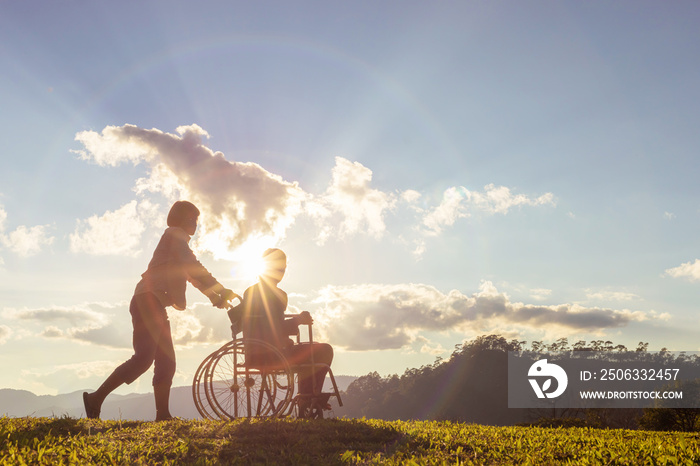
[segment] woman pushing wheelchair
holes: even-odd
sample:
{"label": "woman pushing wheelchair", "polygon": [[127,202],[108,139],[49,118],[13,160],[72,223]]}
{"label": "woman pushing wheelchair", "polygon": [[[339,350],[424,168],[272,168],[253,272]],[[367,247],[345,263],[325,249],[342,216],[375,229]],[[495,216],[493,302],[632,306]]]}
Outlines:
{"label": "woman pushing wheelchair", "polygon": [[171,207],[167,219],[167,228],[161,237],[146,271],[137,285],[129,308],[132,319],[134,355],[114,370],[94,393],[82,393],[87,418],[99,418],[103,402],[109,394],[124,383],[130,384],[154,365],[153,382],[157,421],[173,419],[169,409],[170,390],[176,368],[175,354],[170,325],[166,308],[171,307],[183,311],[186,307],[185,291],[187,282],[191,283],[210,299],[214,306],[224,309],[227,302],[237,296],[232,291],[222,286],[197,259],[188,244],[197,229],[200,212],[195,205],[187,201],[178,201]]}
{"label": "woman pushing wheelchair", "polygon": [[[244,338],[261,340],[271,345],[282,353],[298,376],[298,392],[296,403],[301,416],[312,416],[312,410],[317,409],[326,410],[331,408],[328,402],[330,393],[322,393],[323,384],[333,359],[333,349],[329,344],[309,342],[295,344],[289,336],[299,334],[298,325],[310,325],[314,322],[310,314],[305,311],[297,315],[285,315],[288,302],[287,293],[277,286],[284,276],[286,269],[286,255],[281,249],[271,248],[263,252],[264,272],[260,274],[258,282],[246,289],[240,304],[228,311],[235,334],[238,328],[243,331]],[[253,363],[251,354],[247,359]]]}

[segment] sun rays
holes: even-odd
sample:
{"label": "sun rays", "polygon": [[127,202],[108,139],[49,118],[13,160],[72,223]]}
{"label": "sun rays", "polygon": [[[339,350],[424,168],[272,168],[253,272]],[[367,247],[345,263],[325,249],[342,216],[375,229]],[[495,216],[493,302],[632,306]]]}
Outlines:
{"label": "sun rays", "polygon": [[251,238],[246,241],[242,246],[231,252],[229,256],[232,262],[231,273],[233,278],[247,282],[252,282],[257,280],[258,276],[264,272],[265,267],[265,263],[262,257],[262,253],[273,244],[272,238],[265,236]]}

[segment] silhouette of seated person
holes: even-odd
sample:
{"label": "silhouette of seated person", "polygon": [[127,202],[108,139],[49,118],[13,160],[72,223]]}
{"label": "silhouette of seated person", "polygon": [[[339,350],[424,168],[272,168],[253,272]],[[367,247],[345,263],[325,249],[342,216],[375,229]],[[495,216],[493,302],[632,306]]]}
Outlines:
{"label": "silhouette of seated person", "polygon": [[[286,272],[286,254],[278,248],[267,249],[263,254],[265,266],[264,271],[259,277],[258,282],[246,289],[241,303],[229,311],[235,334],[240,327],[244,337],[265,341],[279,350],[288,361],[293,371],[298,373],[298,402],[302,407],[314,397],[323,409],[330,409],[328,402],[328,394],[321,394],[325,378],[333,358],[333,350],[330,345],[323,343],[313,343],[305,342],[296,344],[289,336],[298,334],[298,325],[312,325],[313,320],[307,311],[293,316],[285,316],[288,300],[287,293],[277,286]],[[269,359],[263,354],[250,354],[246,351],[246,364],[264,367]],[[303,366],[310,365],[313,360],[315,366]]]}

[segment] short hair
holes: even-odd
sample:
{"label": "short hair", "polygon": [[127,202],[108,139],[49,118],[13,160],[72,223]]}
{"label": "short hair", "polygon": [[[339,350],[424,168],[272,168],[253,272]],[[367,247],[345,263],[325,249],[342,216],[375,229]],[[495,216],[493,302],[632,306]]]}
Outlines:
{"label": "short hair", "polygon": [[172,206],[167,217],[167,225],[170,227],[182,227],[185,222],[185,220],[193,216],[198,217],[200,213],[199,209],[195,205],[188,201],[177,201]]}

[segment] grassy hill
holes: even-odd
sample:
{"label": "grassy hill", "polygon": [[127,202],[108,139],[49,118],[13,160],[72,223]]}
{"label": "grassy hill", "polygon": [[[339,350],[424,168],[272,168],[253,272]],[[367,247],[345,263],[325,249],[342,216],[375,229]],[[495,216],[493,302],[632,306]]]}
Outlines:
{"label": "grassy hill", "polygon": [[0,418],[0,464],[237,464],[568,464],[700,464],[699,434],[579,428],[497,427],[445,422],[414,422],[343,419],[308,421],[287,419],[226,422],[198,421],[147,422],[127,421],[97,421],[67,418]]}
{"label": "grassy hill", "polygon": [[[82,395],[83,391],[93,392],[94,388],[56,395],[37,395],[25,390],[20,390],[0,388],[0,416],[6,415],[12,417],[30,416],[35,417],[62,417],[66,416],[78,418],[85,415]],[[102,407],[102,418],[107,419],[118,420],[122,419],[141,420],[151,420],[155,418],[155,408],[152,391],[145,393],[132,393],[124,395],[113,393],[108,397]],[[170,404],[172,413],[179,417],[189,419],[202,419],[193,402],[191,386],[171,387]],[[340,375],[335,377],[339,390],[345,390],[358,377]]]}

